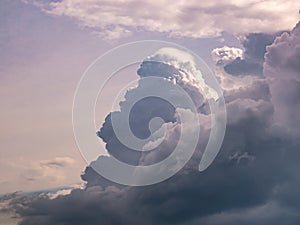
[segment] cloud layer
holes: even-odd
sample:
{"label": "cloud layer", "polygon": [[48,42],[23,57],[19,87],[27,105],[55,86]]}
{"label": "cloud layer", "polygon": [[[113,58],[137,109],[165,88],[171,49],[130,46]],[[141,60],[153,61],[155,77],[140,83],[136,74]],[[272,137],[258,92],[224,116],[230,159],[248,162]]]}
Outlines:
{"label": "cloud layer", "polygon": [[91,0],[87,1],[73,0],[64,0],[45,3],[42,1],[26,1],[33,2],[40,7],[47,13],[56,16],[65,16],[77,20],[81,26],[91,28],[100,36],[104,39],[116,39],[127,36],[137,31],[146,31],[166,33],[172,36],[191,37],[211,37],[220,35],[224,31],[235,34],[244,34],[256,32],[271,32],[291,29],[291,24],[296,24],[298,17],[298,9],[299,5],[296,1],[272,0],[267,0],[263,1],[257,0],[233,0],[225,1],[213,0],[208,2],[195,0],[189,1],[152,1],[148,0],[142,1],[135,0],[125,1]]}

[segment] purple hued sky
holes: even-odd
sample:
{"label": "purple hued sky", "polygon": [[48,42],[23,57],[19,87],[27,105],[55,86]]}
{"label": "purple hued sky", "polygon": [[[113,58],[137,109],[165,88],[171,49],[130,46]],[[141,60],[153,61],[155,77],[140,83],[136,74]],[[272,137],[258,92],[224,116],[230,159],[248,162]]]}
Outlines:
{"label": "purple hued sky", "polygon": [[[0,224],[40,225],[127,224],[205,224],[209,225],[228,224],[283,224],[296,225],[299,221],[300,200],[297,189],[300,185],[299,171],[300,149],[299,137],[300,89],[300,34],[299,15],[300,2],[280,0],[213,0],[209,1],[123,0],[112,1],[106,0],[2,0],[0,4],[0,93],[1,102],[0,119],[0,196],[17,191],[25,193],[62,187],[75,188],[75,191],[64,190],[47,197],[49,202],[43,202],[35,196],[26,200],[28,204],[24,209],[16,206],[16,202],[23,202],[22,197],[0,198]],[[168,41],[182,45],[202,57],[218,77],[224,92],[228,117],[228,128],[218,162],[206,173],[213,178],[200,177],[206,184],[194,182],[198,175],[192,174],[190,180],[175,176],[174,180],[144,190],[114,185],[101,185],[91,173],[83,182],[81,177],[87,165],[76,145],[72,125],[72,103],[77,84],[87,67],[98,57],[114,47],[124,43],[149,39]],[[113,97],[123,84],[135,71],[136,67],[126,69],[105,88],[96,108],[96,131],[100,129],[106,116],[111,110]],[[213,192],[210,186],[219,186],[228,198]],[[65,210],[70,202],[85,202],[82,208],[71,207]],[[99,144],[105,148],[105,130],[100,133]],[[82,210],[83,217],[71,218],[78,210]],[[96,205],[95,197],[102,203],[90,210],[84,208]],[[287,166],[282,172],[277,166]],[[54,211],[62,207],[66,212]],[[270,163],[264,169],[264,161]],[[87,213],[92,220],[87,222]],[[79,188],[85,184],[88,189]],[[18,218],[11,218],[17,212]],[[56,198],[60,193],[63,198]],[[130,208],[134,203],[138,206]],[[234,168],[229,166],[236,163]]]}

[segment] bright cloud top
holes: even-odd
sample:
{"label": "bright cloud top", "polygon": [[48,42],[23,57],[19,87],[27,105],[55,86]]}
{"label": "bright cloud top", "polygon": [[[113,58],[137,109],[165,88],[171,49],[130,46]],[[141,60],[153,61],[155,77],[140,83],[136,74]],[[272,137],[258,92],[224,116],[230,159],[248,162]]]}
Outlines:
{"label": "bright cloud top", "polygon": [[218,64],[228,64],[235,60],[237,57],[243,58],[243,49],[225,46],[223,47],[214,49],[211,53],[212,59]]}
{"label": "bright cloud top", "polygon": [[218,36],[224,31],[235,34],[244,34],[254,32],[271,32],[290,29],[292,25],[298,21],[298,9],[299,5],[296,1],[274,0],[267,0],[263,1],[259,0],[229,0],[225,2],[217,0],[205,1],[199,1],[195,0],[187,1],[174,1],[168,0],[156,1],[146,0],[142,1],[136,0],[131,0],[127,1],[121,0],[112,1],[106,0],[90,0],[86,1],[76,0],[63,0],[58,2],[44,3],[35,3],[43,9],[46,13],[57,16],[64,16],[73,18],[79,22],[81,26],[95,29],[103,39],[117,39],[129,35],[135,31],[146,31],[163,32],[167,33],[171,36],[190,37],[198,38]]}

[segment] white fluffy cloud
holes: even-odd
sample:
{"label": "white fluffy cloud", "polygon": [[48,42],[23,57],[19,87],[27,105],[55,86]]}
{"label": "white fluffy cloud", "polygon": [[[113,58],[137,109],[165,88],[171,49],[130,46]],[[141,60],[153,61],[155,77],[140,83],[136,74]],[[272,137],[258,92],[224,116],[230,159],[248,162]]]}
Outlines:
{"label": "white fluffy cloud", "polygon": [[161,62],[173,66],[178,70],[178,74],[174,74],[168,79],[172,80],[183,87],[183,88],[188,90],[191,95],[192,89],[196,89],[196,92],[203,94],[208,98],[212,98],[217,99],[219,94],[212,88],[207,85],[201,71],[197,69],[196,63],[194,57],[190,54],[174,48],[163,48],[158,51],[152,56],[146,59],[150,61]]}
{"label": "white fluffy cloud", "polygon": [[242,58],[243,56],[243,50],[239,48],[225,46],[221,48],[212,49],[214,50],[211,53],[212,59],[216,62],[214,63],[225,65],[232,62],[234,60],[238,57]]}
{"label": "white fluffy cloud", "polygon": [[163,0],[159,1],[147,0],[142,1],[136,0],[130,0],[126,1],[122,0],[111,1],[107,0],[89,0],[85,1],[77,0],[65,0],[48,3],[44,3],[34,0],[35,4],[42,8],[46,13],[57,16],[64,16],[73,18],[79,22],[81,26],[93,28],[104,38],[109,39],[119,38],[123,36],[127,36],[134,31],[146,31],[165,32],[173,36],[194,37],[207,37],[218,36],[223,30],[235,34],[242,34],[254,32],[270,32],[289,29],[298,21],[298,9],[299,5],[297,1],[273,0],[235,0],[221,1],[217,0],[205,1],[199,1],[195,0],[187,1],[179,1]]}

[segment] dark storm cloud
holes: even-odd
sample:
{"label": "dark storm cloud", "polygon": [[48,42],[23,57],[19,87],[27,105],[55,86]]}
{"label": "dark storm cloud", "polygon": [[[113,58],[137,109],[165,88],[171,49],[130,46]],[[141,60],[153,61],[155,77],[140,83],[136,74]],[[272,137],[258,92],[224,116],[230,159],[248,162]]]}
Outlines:
{"label": "dark storm cloud", "polygon": [[244,60],[239,57],[229,64],[224,67],[224,69],[227,73],[238,76],[241,75],[262,75],[263,71],[264,54],[266,53],[266,46],[271,45],[278,34],[273,35],[261,33],[252,33],[247,35],[245,39],[242,44],[245,50],[244,53]]}
{"label": "dark storm cloud", "polygon": [[[281,139],[268,133],[269,115],[272,109],[263,105],[257,107],[259,114],[252,109],[255,105],[247,104],[248,107],[239,112],[235,105],[229,106],[231,111],[241,115],[235,120],[231,121],[221,153],[214,164],[206,172],[198,173],[197,168],[198,157],[191,161],[186,168],[174,177],[162,183],[147,187],[133,188],[107,188],[103,190],[100,186],[92,187],[86,190],[75,190],[70,195],[64,196],[51,200],[40,198],[24,200],[25,205],[21,207],[16,207],[18,213],[25,217],[21,225],[44,224],[71,224],[75,225],[90,224],[191,224],[193,220],[205,217],[223,212],[228,213],[234,210],[246,210],[249,208],[265,204],[272,195],[273,189],[277,184],[286,183],[289,179],[289,174],[285,164],[291,158],[282,158],[281,148],[289,144]],[[238,103],[242,108],[243,102]]]}
{"label": "dark storm cloud", "polygon": [[242,59],[239,57],[238,57],[231,63],[225,66],[224,69],[227,73],[238,76],[239,75],[258,75],[262,74],[263,69],[262,62],[254,62],[250,60],[246,59]]}
{"label": "dark storm cloud", "polygon": [[[166,123],[170,122],[175,121],[174,115],[175,109],[171,105],[166,103],[165,101],[155,97],[148,97],[150,98],[145,98],[136,103],[132,109],[129,119],[129,123],[132,130],[133,134],[140,138],[146,138],[150,135],[150,131],[148,125],[150,120],[155,117],[159,117],[163,119]],[[111,113],[106,117],[105,122],[100,130],[97,134],[106,144],[106,148],[108,152],[120,160],[129,163],[133,165],[137,165],[139,160],[141,156],[141,153],[134,150],[129,149],[119,141],[115,134],[113,130],[111,119]],[[142,90],[144,89],[140,87],[131,92],[137,93],[140,89]],[[126,95],[126,99],[131,99],[127,96],[131,94],[129,91]],[[124,101],[123,105],[127,103]],[[118,112],[111,112],[114,113],[120,113]],[[122,114],[122,107],[121,112]]]}
{"label": "dark storm cloud", "polygon": [[[296,63],[299,52],[300,24],[290,34],[284,33],[267,49],[266,60],[264,67],[265,76],[273,79],[264,79],[254,82],[251,86],[226,92],[228,119],[226,134],[220,153],[210,167],[203,172],[199,173],[197,167],[201,156],[200,151],[206,142],[207,132],[205,131],[198,145],[198,150],[192,159],[181,171],[171,178],[161,183],[143,187],[128,187],[117,185],[100,177],[91,167],[87,167],[82,179],[87,181],[87,190],[73,190],[71,194],[51,199],[45,196],[29,196],[13,200],[11,205],[23,219],[19,225],[75,225],[146,224],[162,224],[187,225],[202,224],[209,225],[268,224],[277,225],[288,224],[294,225],[300,223],[300,199],[299,195],[300,185],[299,171],[300,149],[298,122],[294,121],[295,125],[291,125],[292,135],[289,126],[300,111],[299,93],[300,71]],[[151,117],[156,115],[165,116],[165,120],[171,123],[175,123],[173,115],[175,109],[153,99],[148,99],[136,106],[135,113],[139,122],[132,120],[132,129],[142,137],[149,135],[149,131],[146,125]],[[151,162],[161,155],[168,154],[169,148],[164,148],[158,153],[153,152],[146,155],[132,156],[130,152],[125,154],[121,151],[128,151],[117,140],[111,127],[110,116],[108,116],[98,135],[107,143],[107,148],[110,153],[123,160],[139,162]],[[249,57],[262,60],[264,52],[256,50],[261,42],[260,36],[252,36],[246,44]],[[153,68],[162,67],[162,65],[152,65],[144,63],[138,73],[153,72]],[[168,72],[173,68],[166,67]]]}

